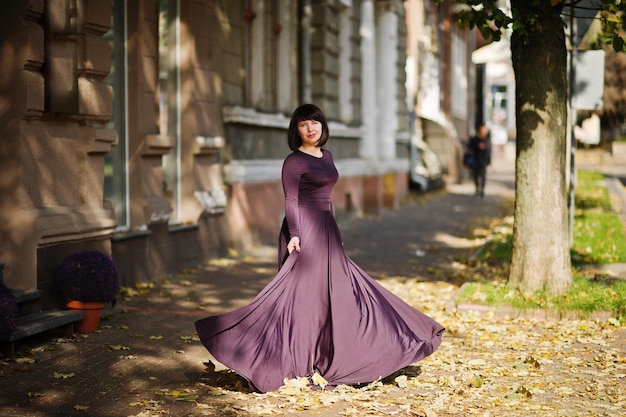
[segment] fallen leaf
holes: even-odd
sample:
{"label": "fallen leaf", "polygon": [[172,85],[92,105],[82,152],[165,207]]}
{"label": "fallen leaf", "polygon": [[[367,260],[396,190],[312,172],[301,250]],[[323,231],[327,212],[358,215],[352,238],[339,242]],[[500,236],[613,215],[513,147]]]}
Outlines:
{"label": "fallen leaf", "polygon": [[89,406],[75,405],[73,408],[77,410],[85,411],[89,409]]}
{"label": "fallen leaf", "polygon": [[205,372],[211,373],[215,371],[216,366],[215,365],[212,361],[205,361],[207,362],[203,362],[203,364],[205,367]]}
{"label": "fallen leaf", "polygon": [[130,350],[130,348],[126,346],[118,345],[109,345],[109,349],[114,351],[121,350]]}
{"label": "fallen leaf", "polygon": [[317,372],[315,372],[312,376],[312,383],[319,386],[323,389],[328,385],[328,382]]}
{"label": "fallen leaf", "polygon": [[33,358],[16,358],[15,361],[16,362],[18,363],[31,364],[35,363],[37,361]]}
{"label": "fallen leaf", "polygon": [[471,380],[469,385],[474,388],[479,388],[483,386],[484,382],[484,380],[480,378],[476,377],[478,378],[474,378]]}
{"label": "fallen leaf", "polygon": [[59,379],[66,379],[74,377],[76,375],[72,372],[73,373],[64,373],[54,372],[54,378]]}
{"label": "fallen leaf", "polygon": [[180,339],[182,340],[186,343],[199,342],[200,340],[198,336],[196,335],[192,336],[181,336]]}
{"label": "fallen leaf", "polygon": [[401,388],[407,388],[408,386],[407,381],[407,377],[406,375],[403,375],[396,377],[394,380],[400,389]]}
{"label": "fallen leaf", "polygon": [[619,320],[616,318],[612,317],[608,319],[608,322],[614,326],[619,327],[621,324]]}

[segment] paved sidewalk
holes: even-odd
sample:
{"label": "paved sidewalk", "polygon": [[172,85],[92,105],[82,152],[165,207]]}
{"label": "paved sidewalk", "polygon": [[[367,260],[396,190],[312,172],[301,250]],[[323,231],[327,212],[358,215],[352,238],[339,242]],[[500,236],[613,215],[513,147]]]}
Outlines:
{"label": "paved sidewalk", "polygon": [[[202,362],[210,358],[194,334],[194,321],[207,315],[226,311],[247,303],[272,277],[276,269],[276,250],[270,247],[239,260],[218,260],[198,269],[191,269],[157,282],[154,288],[138,289],[145,294],[120,301],[114,310],[107,311],[99,332],[65,339],[53,334],[46,334],[16,344],[16,362],[6,358],[0,362],[0,416],[41,417],[113,417],[169,415],[179,417],[195,415],[247,415],[224,408],[216,408],[211,411],[196,410],[190,403],[194,391],[202,380],[204,369]],[[474,197],[472,184],[468,181],[447,186],[447,190],[428,193],[393,211],[384,212],[377,217],[347,220],[340,224],[346,251],[352,259],[375,278],[419,276],[425,280],[455,280],[454,261],[465,262],[478,242],[470,233],[472,229],[504,214],[502,202],[513,196],[513,165],[509,159],[496,161],[489,173],[485,199]]]}

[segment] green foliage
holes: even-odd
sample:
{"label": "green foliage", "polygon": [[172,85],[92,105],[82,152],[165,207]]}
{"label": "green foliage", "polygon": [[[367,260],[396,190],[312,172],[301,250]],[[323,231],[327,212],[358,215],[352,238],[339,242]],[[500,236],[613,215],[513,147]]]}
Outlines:
{"label": "green foliage", "polygon": [[600,37],[601,42],[612,46],[616,52],[626,52],[626,44],[625,40],[626,22],[623,17],[626,15],[626,1],[616,0],[602,0],[601,5],[601,12],[599,16],[602,22],[603,31]]}
{"label": "green foliage", "polygon": [[[576,0],[567,1],[561,0],[526,0],[512,1],[510,15],[498,6],[502,3],[496,0],[456,0],[455,3],[466,4],[468,8],[461,10],[458,15],[458,23],[471,29],[476,28],[480,31],[483,37],[488,40],[499,41],[504,30],[511,29],[517,36],[524,37],[531,31],[542,31],[542,27],[538,22],[537,16],[541,13],[566,13],[569,8],[581,7]],[[598,0],[594,5],[598,10],[603,29],[600,42],[612,45],[616,52],[626,52],[626,23],[624,19],[626,12],[626,1],[620,0]],[[432,0],[437,4],[442,4],[445,0]]]}

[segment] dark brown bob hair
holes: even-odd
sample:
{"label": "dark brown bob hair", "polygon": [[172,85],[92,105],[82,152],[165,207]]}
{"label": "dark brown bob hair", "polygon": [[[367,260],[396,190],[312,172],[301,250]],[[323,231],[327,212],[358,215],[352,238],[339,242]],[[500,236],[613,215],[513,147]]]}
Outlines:
{"label": "dark brown bob hair", "polygon": [[298,132],[298,123],[307,120],[314,120],[320,122],[322,125],[322,133],[316,146],[321,147],[325,145],[329,138],[329,129],[324,115],[320,108],[312,104],[304,104],[295,109],[291,117],[288,133],[288,143],[291,150],[296,151],[302,144],[302,140]]}

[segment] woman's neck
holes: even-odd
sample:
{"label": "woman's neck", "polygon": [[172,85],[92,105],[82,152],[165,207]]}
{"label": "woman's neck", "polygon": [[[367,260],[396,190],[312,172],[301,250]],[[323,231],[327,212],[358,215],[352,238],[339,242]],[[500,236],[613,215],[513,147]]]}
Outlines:
{"label": "woman's neck", "polygon": [[302,152],[317,157],[321,157],[322,155],[322,149],[316,146],[307,147],[301,145],[298,149]]}

